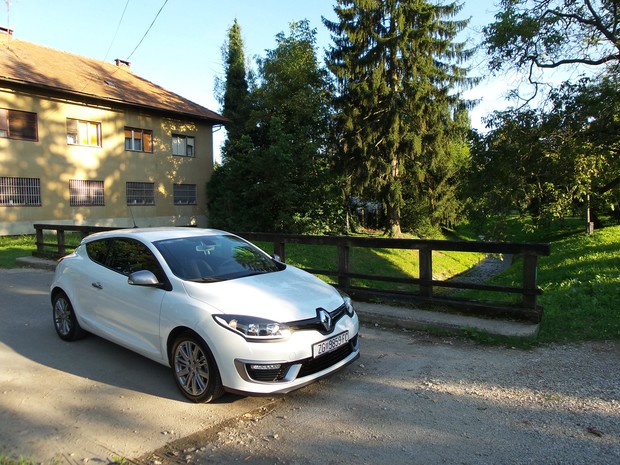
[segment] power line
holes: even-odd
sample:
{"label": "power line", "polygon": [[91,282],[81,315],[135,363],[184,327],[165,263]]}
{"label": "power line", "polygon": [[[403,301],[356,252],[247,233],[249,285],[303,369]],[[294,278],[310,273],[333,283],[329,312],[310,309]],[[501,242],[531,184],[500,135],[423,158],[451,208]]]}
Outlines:
{"label": "power line", "polygon": [[163,4],[147,30],[139,42],[131,53],[126,59],[127,62],[139,47],[146,36],[151,29],[158,17],[161,12],[169,0],[165,0]]}
{"label": "power line", "polygon": [[126,4],[123,11],[120,19],[117,26],[115,33],[106,53],[104,58],[103,60],[105,63],[107,59],[110,51],[114,43],[120,28],[122,22],[130,0],[127,0]]}

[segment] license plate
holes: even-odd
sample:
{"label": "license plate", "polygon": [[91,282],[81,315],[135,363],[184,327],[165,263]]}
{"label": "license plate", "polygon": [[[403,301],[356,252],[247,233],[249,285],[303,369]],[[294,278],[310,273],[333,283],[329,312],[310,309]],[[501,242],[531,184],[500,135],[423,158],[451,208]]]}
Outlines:
{"label": "license plate", "polygon": [[315,358],[326,354],[333,351],[349,342],[349,337],[348,330],[333,337],[320,342],[313,345],[313,357]]}

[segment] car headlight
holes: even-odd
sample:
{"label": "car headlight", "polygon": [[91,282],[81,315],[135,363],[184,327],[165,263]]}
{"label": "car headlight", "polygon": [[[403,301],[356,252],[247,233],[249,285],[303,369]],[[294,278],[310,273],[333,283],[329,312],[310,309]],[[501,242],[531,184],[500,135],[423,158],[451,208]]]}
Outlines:
{"label": "car headlight", "polygon": [[341,295],[344,301],[346,312],[351,318],[355,313],[352,302],[351,298],[345,293],[344,292],[340,292]]}
{"label": "car headlight", "polygon": [[278,340],[288,338],[291,334],[290,328],[285,324],[261,318],[242,315],[230,315],[214,315],[215,321],[223,327],[243,336],[249,340],[261,341],[266,340]]}

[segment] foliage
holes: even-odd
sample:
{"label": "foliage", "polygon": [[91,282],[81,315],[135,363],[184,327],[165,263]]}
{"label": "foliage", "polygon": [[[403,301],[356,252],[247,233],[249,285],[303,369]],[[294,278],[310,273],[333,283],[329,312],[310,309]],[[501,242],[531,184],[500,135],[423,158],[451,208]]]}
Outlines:
{"label": "foliage", "polygon": [[291,24],[289,35],[280,32],[276,38],[277,48],[267,51],[266,57],[258,60],[258,72],[249,93],[250,113],[243,134],[235,139],[229,138],[227,155],[222,166],[217,169],[209,185],[210,217],[213,226],[226,229],[256,231],[283,231],[291,233],[319,233],[338,229],[342,221],[342,202],[338,187],[338,181],[333,174],[327,137],[329,130],[329,85],[325,71],[319,65],[316,54],[316,31],[310,28],[307,20]]}
{"label": "foliage", "polygon": [[501,0],[494,22],[483,29],[485,37],[483,44],[490,58],[490,68],[494,70],[510,67],[526,71],[532,81],[535,68],[542,69],[556,68],[568,65],[595,65],[617,64],[620,59],[620,11],[618,0]]}
{"label": "foliage", "polygon": [[543,222],[584,211],[586,202],[590,200],[594,218],[610,214],[618,215],[620,206],[620,88],[614,75],[595,80],[583,79],[576,84],[566,83],[551,92],[547,109],[511,109],[491,115],[487,120],[491,130],[485,135],[473,133],[467,194],[470,198],[472,213],[480,219],[510,215],[517,212]]}
{"label": "foliage", "polygon": [[[461,7],[456,4],[437,5],[422,1],[404,0],[373,1],[339,0],[335,9],[339,22],[323,21],[331,32],[334,44],[327,54],[328,67],[338,83],[338,95],[335,100],[337,132],[341,139],[340,169],[348,181],[349,196],[378,200],[383,204],[386,213],[387,229],[391,235],[399,235],[401,230],[401,211],[406,201],[417,202],[422,199],[427,216],[434,225],[447,216],[453,217],[450,185],[455,173],[450,167],[453,163],[452,144],[460,126],[454,123],[453,112],[463,104],[454,88],[473,82],[466,77],[467,70],[457,65],[470,55],[463,43],[453,42],[456,36],[468,22],[448,20],[459,12]],[[420,212],[409,212],[411,217],[420,217]]]}
{"label": "foliage", "polygon": [[[237,140],[244,132],[249,116],[249,94],[243,41],[241,35],[241,28],[236,18],[228,33],[228,39],[222,48],[222,53],[225,65],[225,81],[217,83],[220,90],[219,100],[222,105],[222,115],[230,121],[226,125],[229,140]],[[225,146],[222,155],[226,158],[229,147]]]}

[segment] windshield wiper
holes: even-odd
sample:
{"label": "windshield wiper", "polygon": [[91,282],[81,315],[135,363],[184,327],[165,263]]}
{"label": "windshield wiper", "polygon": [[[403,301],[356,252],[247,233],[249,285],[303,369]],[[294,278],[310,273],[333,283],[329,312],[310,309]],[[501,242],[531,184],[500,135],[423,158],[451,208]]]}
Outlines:
{"label": "windshield wiper", "polygon": [[197,277],[199,278],[194,278],[188,279],[189,281],[194,282],[199,282],[203,283],[212,282],[217,282],[226,280],[226,278],[218,277]]}

